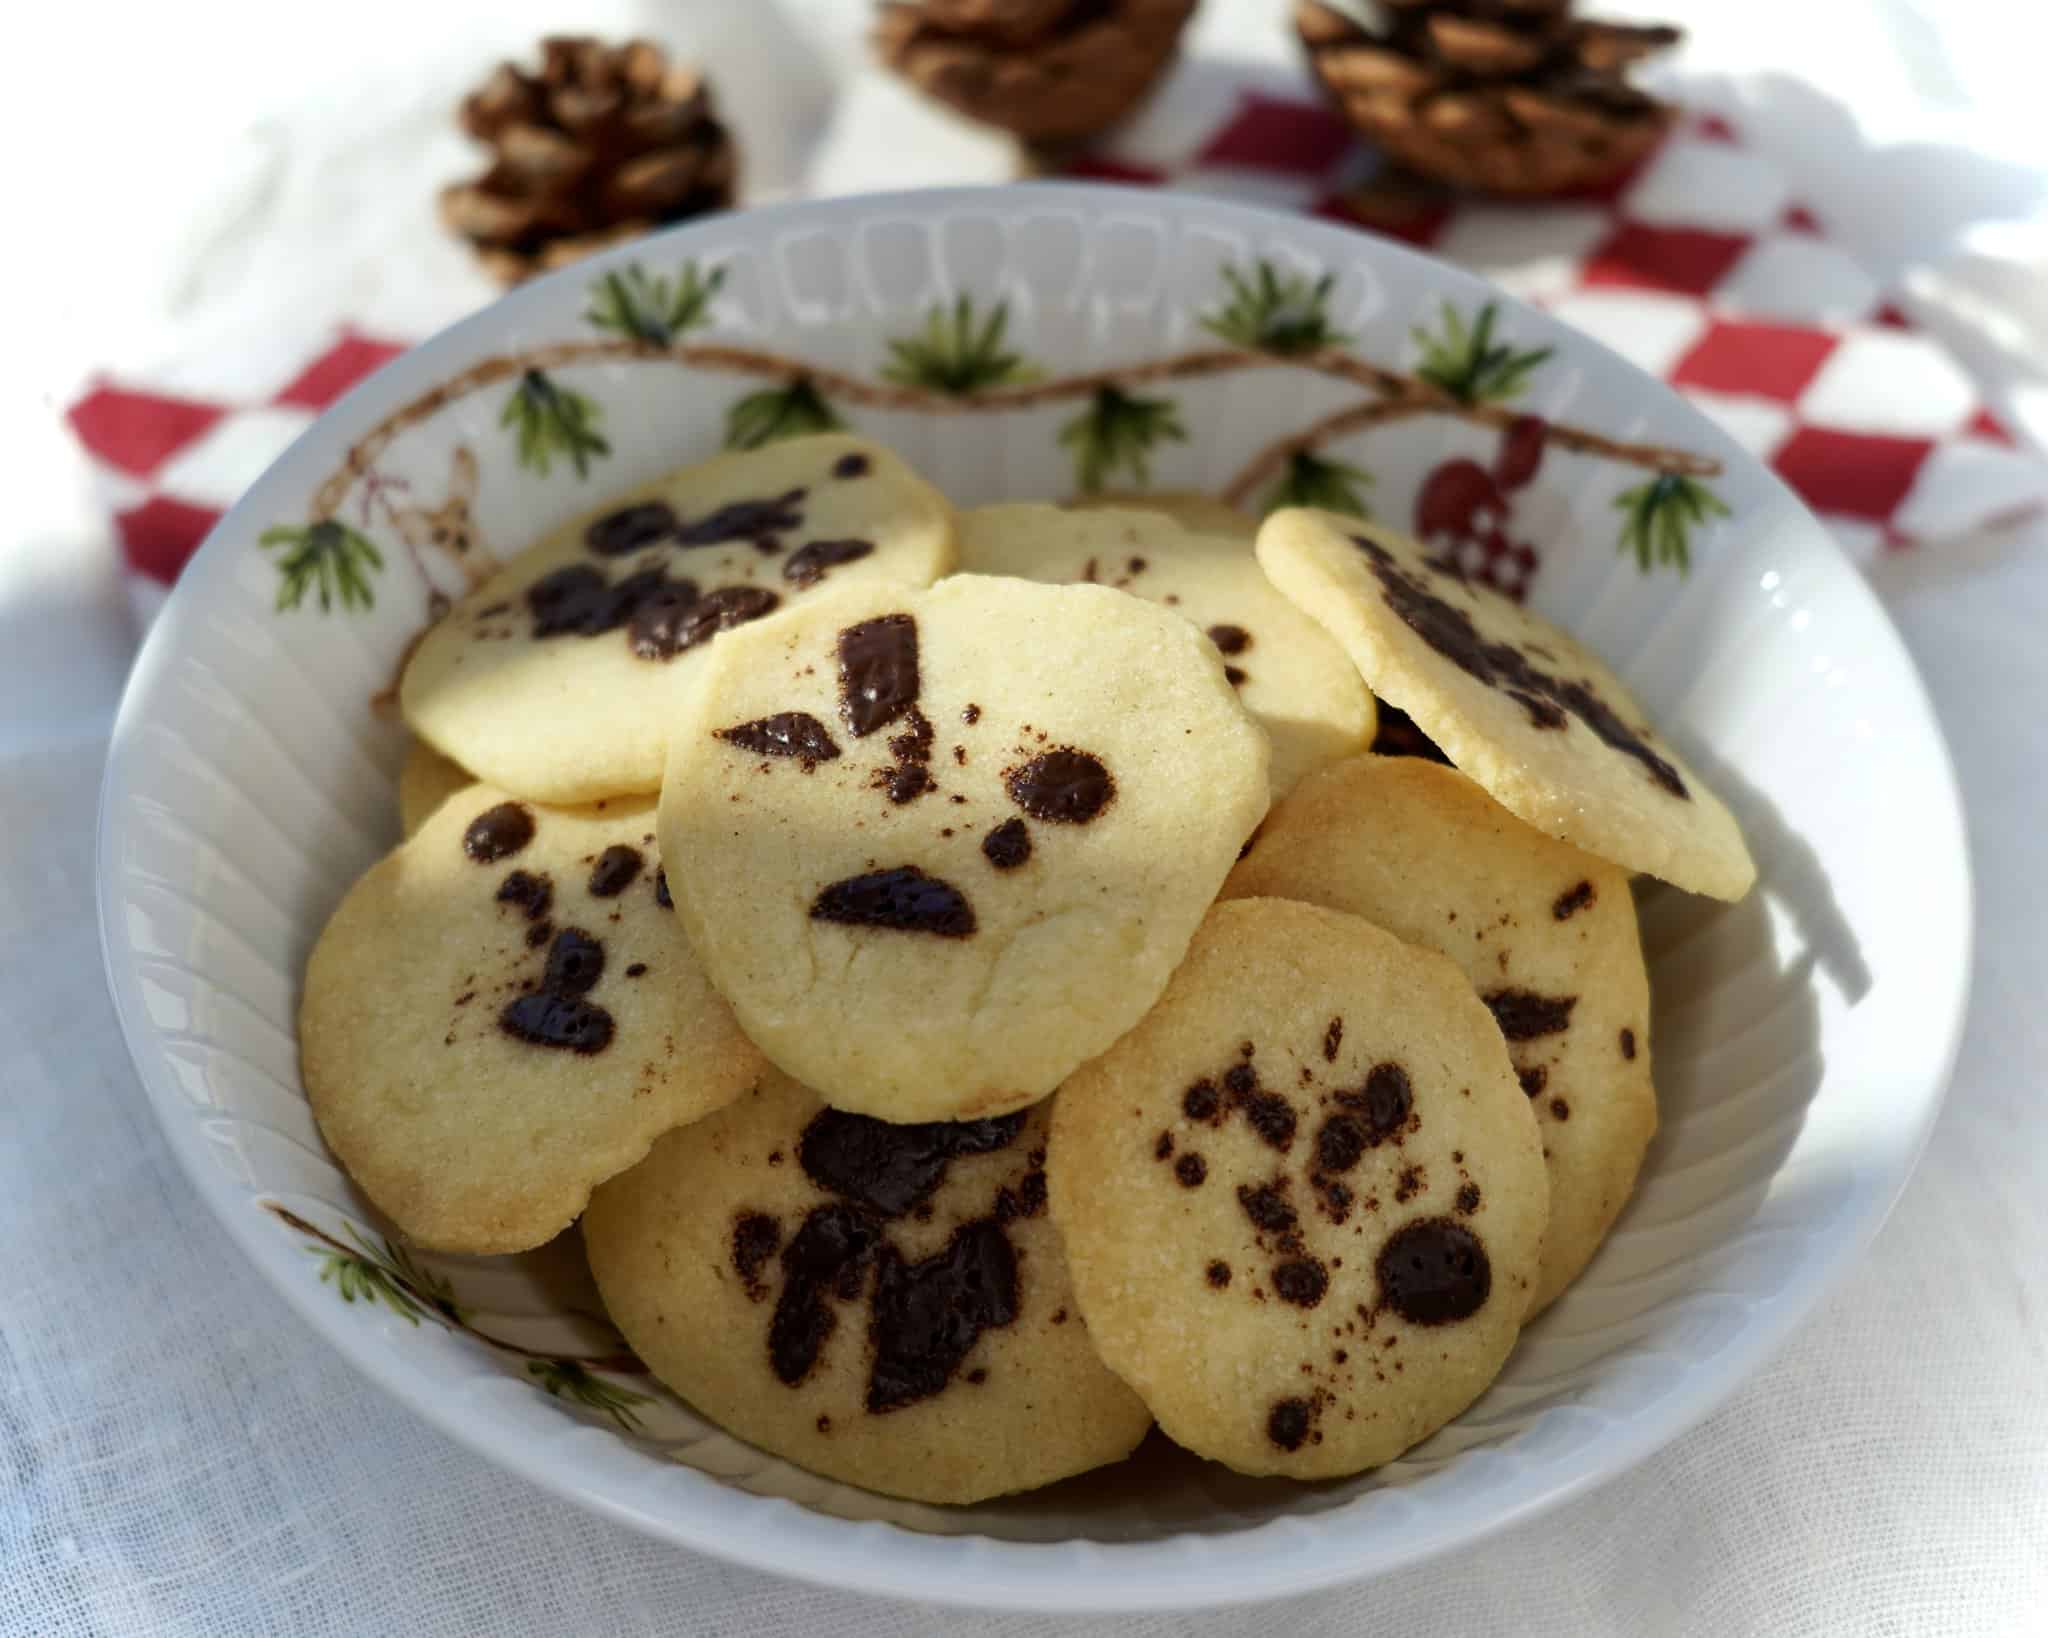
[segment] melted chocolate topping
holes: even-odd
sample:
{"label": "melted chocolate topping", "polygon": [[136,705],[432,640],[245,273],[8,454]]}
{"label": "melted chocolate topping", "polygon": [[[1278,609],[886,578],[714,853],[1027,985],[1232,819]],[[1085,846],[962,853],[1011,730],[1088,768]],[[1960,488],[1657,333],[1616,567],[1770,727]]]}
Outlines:
{"label": "melted chocolate topping", "polygon": [[715,731],[714,736],[747,751],[764,755],[800,759],[807,767],[839,757],[841,752],[826,726],[812,715],[802,712],[783,712]]}
{"label": "melted chocolate topping", "polygon": [[605,959],[602,944],[580,929],[569,928],[555,934],[539,989],[511,1000],[499,1014],[500,1027],[506,1034],[535,1045],[594,1055],[609,1045],[614,1031],[613,1017],[603,1008],[583,998],[602,975]]}
{"label": "melted chocolate topping", "polygon": [[1413,1104],[1412,1087],[1407,1073],[1400,1065],[1388,1062],[1374,1066],[1361,1089],[1336,1093],[1336,1100],[1363,1118],[1365,1144],[1375,1147],[1402,1130],[1408,1120]]}
{"label": "melted chocolate topping", "polygon": [[885,1244],[880,1254],[870,1330],[874,1352],[865,1403],[871,1413],[885,1413],[933,1396],[946,1386],[984,1331],[1009,1325],[1018,1313],[1017,1255],[999,1224],[981,1218],[958,1227],[943,1252],[913,1264]]}
{"label": "melted chocolate topping", "polygon": [[920,691],[917,629],[912,615],[892,614],[861,622],[841,630],[837,643],[842,718],[855,737],[865,737],[900,717],[917,703]]}
{"label": "melted chocolate topping", "polygon": [[1312,1423],[1312,1406],[1308,1400],[1290,1397],[1275,1402],[1269,1412],[1266,1429],[1269,1440],[1278,1448],[1291,1452],[1300,1448],[1307,1438]]}
{"label": "melted chocolate topping", "polygon": [[1244,628],[1229,624],[1217,624],[1208,628],[1206,634],[1220,652],[1228,656],[1238,655],[1251,646],[1251,636]]}
{"label": "melted chocolate topping", "polygon": [[859,452],[850,452],[840,457],[834,464],[831,470],[834,477],[848,479],[864,476],[870,469],[870,462],[868,456]]}
{"label": "melted chocolate topping", "polygon": [[745,1212],[736,1217],[733,1225],[730,1250],[732,1263],[750,1300],[761,1301],[767,1294],[767,1285],[760,1277],[760,1266],[779,1249],[781,1242],[780,1222],[773,1216],[757,1212]]}
{"label": "melted chocolate topping", "polygon": [[1343,1037],[1343,1021],[1340,1015],[1331,1019],[1327,1027],[1322,1046],[1323,1056],[1326,1062],[1335,1062]]}
{"label": "melted chocolate topping", "polygon": [[983,838],[981,849],[988,862],[998,871],[1009,871],[1020,867],[1029,860],[1032,850],[1031,835],[1023,820],[1014,817],[996,826]]}
{"label": "melted chocolate topping", "polygon": [[1404,711],[1380,699],[1377,703],[1377,723],[1375,737],[1370,749],[1374,754],[1411,756],[1449,766],[1449,758],[1413,721]]}
{"label": "melted chocolate topping", "polygon": [[807,492],[799,486],[775,497],[744,499],[727,503],[694,522],[677,525],[672,532],[676,544],[685,547],[708,546],[734,540],[752,540],[801,527],[803,519],[798,506]]}
{"label": "melted chocolate topping", "polygon": [[875,550],[873,543],[865,540],[848,538],[842,539],[815,540],[807,543],[785,560],[781,572],[784,580],[799,588],[808,588],[821,582],[832,568],[867,557]]}
{"label": "melted chocolate topping", "polygon": [[654,889],[657,906],[665,910],[673,910],[673,901],[666,878],[665,869],[658,869],[654,881]]}
{"label": "melted chocolate topping", "polygon": [[819,892],[809,912],[812,919],[851,925],[880,927],[952,937],[969,937],[976,929],[976,919],[968,901],[954,886],[911,865],[851,877],[829,884]]}
{"label": "melted chocolate topping", "polygon": [[529,921],[539,921],[546,917],[552,904],[552,883],[546,875],[515,870],[508,874],[495,895],[496,902],[511,904],[517,907]]}
{"label": "melted chocolate topping", "polygon": [[1568,1029],[1577,997],[1547,997],[1524,989],[1504,989],[1484,995],[1482,999],[1492,1012],[1503,1035],[1510,1042],[1524,1041],[1562,1032]]}
{"label": "melted chocolate topping", "polygon": [[1596,898],[1596,891],[1589,879],[1581,881],[1554,900],[1552,913],[1555,920],[1564,921],[1580,910],[1592,905]]}
{"label": "melted chocolate topping", "polygon": [[1301,1257],[1282,1262],[1273,1268],[1270,1276],[1276,1294],[1284,1301],[1297,1307],[1313,1308],[1319,1304],[1328,1289],[1329,1277],[1325,1266],[1315,1257]]}
{"label": "melted chocolate topping", "polygon": [[1334,1173],[1347,1172],[1356,1165],[1369,1145],[1366,1129],[1356,1116],[1346,1113],[1338,1113],[1327,1118],[1318,1131],[1316,1138],[1316,1166],[1322,1171]]}
{"label": "melted chocolate topping", "polygon": [[854,1206],[830,1204],[812,1209],[780,1255],[785,1280],[769,1328],[770,1365],[779,1381],[792,1387],[804,1380],[816,1363],[838,1320],[828,1298],[834,1295],[848,1301],[860,1295],[868,1264],[881,1242],[880,1228],[871,1217]]}
{"label": "melted chocolate topping", "polygon": [[652,501],[616,510],[594,521],[586,531],[585,544],[591,552],[602,557],[623,556],[660,541],[674,532],[678,521],[673,509],[666,502]]}
{"label": "melted chocolate topping", "polygon": [[1175,1163],[1174,1171],[1177,1181],[1184,1187],[1193,1189],[1200,1186],[1206,1181],[1207,1171],[1205,1158],[1201,1154],[1191,1151],[1181,1155]]}
{"label": "melted chocolate topping", "polygon": [[1030,816],[1049,822],[1083,824],[1092,821],[1112,801],[1116,786],[1105,765],[1091,754],[1068,746],[1042,753],[1005,775],[1005,786],[1012,800]]}
{"label": "melted chocolate topping", "polygon": [[[700,597],[684,597],[667,589],[644,597],[629,620],[629,645],[636,657],[664,661],[713,639],[718,633],[769,615],[781,604],[775,592],[752,586],[736,585],[717,589]],[[679,584],[694,591],[686,581]]]}
{"label": "melted chocolate topping", "polygon": [[1619,1044],[1622,1057],[1626,1060],[1632,1061],[1636,1057],[1637,1045],[1633,1030],[1625,1027],[1620,1031]]}
{"label": "melted chocolate topping", "polygon": [[1562,728],[1568,710],[1612,750],[1638,761],[1655,784],[1677,798],[1690,796],[1674,765],[1653,750],[1585,682],[1560,679],[1533,665],[1525,653],[1510,643],[1485,641],[1468,614],[1434,594],[1422,579],[1400,566],[1386,550],[1361,537],[1352,537],[1369,559],[1388,606],[1428,645],[1481,683],[1510,695],[1529,712],[1533,725],[1548,729]]}
{"label": "melted chocolate topping", "polygon": [[1264,1232],[1280,1235],[1292,1235],[1299,1227],[1297,1213],[1283,1196],[1279,1188],[1272,1184],[1263,1184],[1256,1187],[1240,1185],[1235,1192],[1241,1207],[1254,1226]]}
{"label": "melted chocolate topping", "polygon": [[596,898],[612,897],[622,892],[637,878],[645,861],[637,848],[620,844],[607,847],[595,861],[587,883],[587,892]]}
{"label": "melted chocolate topping", "polygon": [[916,705],[911,705],[905,715],[903,732],[891,736],[887,743],[896,764],[876,770],[875,782],[885,790],[894,805],[903,805],[935,787],[928,770],[934,735],[930,722]]}
{"label": "melted chocolate topping", "polygon": [[1482,1243],[1470,1230],[1450,1219],[1438,1217],[1409,1223],[1390,1237],[1378,1256],[1376,1267],[1383,1303],[1412,1324],[1431,1326],[1462,1321],[1477,1312],[1489,1298],[1491,1279],[1490,1263]]}
{"label": "melted chocolate topping", "polygon": [[530,842],[535,832],[535,822],[529,809],[517,802],[503,802],[476,816],[465,829],[462,846],[466,855],[477,864],[490,864],[517,853]]}
{"label": "melted chocolate topping", "polygon": [[798,1153],[803,1170],[819,1187],[854,1201],[889,1219],[907,1214],[937,1191],[953,1158],[995,1152],[1014,1142],[1026,1120],[1023,1113],[974,1121],[895,1124],[828,1108],[812,1119],[801,1136]]}

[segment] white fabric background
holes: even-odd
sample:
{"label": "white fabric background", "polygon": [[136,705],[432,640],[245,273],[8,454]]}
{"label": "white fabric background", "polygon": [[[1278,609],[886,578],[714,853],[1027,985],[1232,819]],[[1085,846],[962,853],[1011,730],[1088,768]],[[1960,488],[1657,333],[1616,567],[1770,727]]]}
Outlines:
{"label": "white fabric background", "polygon": [[[238,306],[247,334],[279,334],[346,314],[414,330],[447,268],[382,266],[374,178],[411,198],[448,155],[404,122],[442,118],[442,80],[563,13],[600,28],[660,6],[507,4],[417,51],[397,5],[365,0],[315,46],[289,47],[275,7],[169,8],[109,64],[99,39],[90,94],[33,48],[17,59],[16,113],[123,129],[75,166],[33,167],[54,221],[75,220],[86,251],[41,272],[0,413],[11,521],[0,534],[0,1635],[117,1634],[1018,1634],[1091,1630],[1091,1624],[920,1610],[780,1582],[646,1541],[554,1501],[453,1446],[353,1376],[260,1284],[197,1202],[154,1131],[105,1000],[92,907],[92,819],[105,724],[132,641],[116,573],[52,420],[70,385],[91,365],[217,343]],[[2048,1582],[2048,1039],[2038,994],[2048,954],[2048,730],[2038,708],[2048,680],[2048,530],[1944,544],[1879,566],[1878,583],[1929,680],[1963,779],[1979,893],[1976,991],[1954,1092],[1917,1175],[1869,1257],[1778,1360],[1707,1423],[1621,1481],[1465,1553],[1385,1580],[1274,1608],[1118,1622],[1123,1633],[1996,1634],[2038,1630]],[[1816,74],[1858,110],[1845,126],[1792,81],[1725,82],[1876,261],[1901,270],[2024,405],[2048,310],[2038,236],[1974,225],[2040,196],[1995,156],[2017,128],[2025,72],[1971,7],[1817,0],[1796,8],[1725,1],[1654,8],[1700,24],[1703,73],[1755,57]],[[855,20],[850,0],[785,0],[785,12],[696,0],[665,15],[727,39],[738,97],[788,136],[785,187],[901,175],[902,133],[925,117],[837,55]],[[1979,158],[1869,206],[1871,167],[1926,142],[1965,143]],[[1269,39],[1275,7],[1211,0],[1202,25],[1211,46]],[[955,136],[917,161],[957,177],[1001,162],[989,146]],[[44,7],[30,24],[73,51],[105,17]],[[92,245],[110,215],[133,241],[110,265]],[[146,42],[165,90],[132,62]],[[266,170],[251,141],[287,156]]]}

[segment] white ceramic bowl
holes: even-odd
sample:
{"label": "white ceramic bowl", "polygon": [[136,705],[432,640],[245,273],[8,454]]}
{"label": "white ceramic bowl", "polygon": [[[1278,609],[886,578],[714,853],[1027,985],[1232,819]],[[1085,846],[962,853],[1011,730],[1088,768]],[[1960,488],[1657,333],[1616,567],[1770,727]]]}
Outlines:
{"label": "white ceramic bowl", "polygon": [[[1620,1472],[1700,1418],[1757,1366],[1869,1242],[1935,1118],[1965,1003],[1970,893],[1955,785],[1929,706],[1897,637],[1857,575],[1784,487],[1676,396],[1591,342],[1464,274],[1356,232],[1173,194],[1046,185],[857,199],[747,212],[678,230],[521,290],[393,363],[335,407],[263,477],[191,564],[138,661],[114,736],[101,815],[100,902],[110,986],[145,1089],[190,1177],[255,1264],[332,1346],[440,1428],[546,1487],[664,1538],[796,1577],[920,1599],[1045,1609],[1193,1607],[1314,1588],[1454,1548]],[[1663,1125],[1634,1202],[1580,1284],[1530,1330],[1497,1385],[1460,1420],[1392,1466],[1351,1482],[1297,1487],[1243,1480],[1165,1449],[1041,1494],[954,1511],[891,1501],[807,1475],[716,1430],[627,1368],[591,1297],[575,1237],[517,1260],[410,1257],[393,1250],[321,1144],[298,1082],[293,1019],[300,969],[322,921],[356,873],[393,840],[398,728],[375,708],[412,636],[468,572],[624,487],[820,403],[898,449],[961,502],[1068,494],[1091,452],[1117,487],[1265,488],[1261,450],[1324,423],[1339,435],[1299,477],[1350,491],[1405,527],[1426,474],[1448,458],[1492,462],[1509,413],[1541,414],[1558,432],[1490,547],[1475,533],[1459,550],[1603,650],[1745,821],[1761,888],[1736,908],[1645,891]],[[890,386],[891,339],[922,334],[930,308],[1006,303],[1003,338],[1038,382],[955,400]],[[1248,359],[1242,342],[1338,350]]]}

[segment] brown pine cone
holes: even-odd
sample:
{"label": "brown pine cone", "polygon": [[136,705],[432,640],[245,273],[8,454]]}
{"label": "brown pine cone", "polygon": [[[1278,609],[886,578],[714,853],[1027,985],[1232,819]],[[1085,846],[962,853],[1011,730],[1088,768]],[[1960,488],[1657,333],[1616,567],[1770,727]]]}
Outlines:
{"label": "brown pine cone", "polygon": [[493,150],[493,164],[482,177],[445,188],[440,200],[443,222],[470,241],[489,270],[508,285],[661,226],[731,205],[737,160],[731,137],[713,115],[709,87],[693,68],[669,65],[661,48],[641,39],[616,48],[590,38],[546,38],[538,75],[504,62],[460,107],[462,129]]}
{"label": "brown pine cone", "polygon": [[1005,129],[1031,144],[1065,143],[1094,136],[1130,112],[1155,83],[1171,59],[1196,0],[900,0],[883,5],[874,39],[881,59],[931,96],[975,120]]}
{"label": "brown pine cone", "polygon": [[1397,163],[1436,180],[1482,192],[1538,196],[1601,184],[1621,174],[1656,144],[1674,111],[1626,84],[1622,70],[1681,38],[1675,27],[1612,24],[1574,18],[1570,0],[1388,0],[1374,11],[1372,29],[1318,0],[1299,0],[1294,19],[1316,73],[1355,125]]}

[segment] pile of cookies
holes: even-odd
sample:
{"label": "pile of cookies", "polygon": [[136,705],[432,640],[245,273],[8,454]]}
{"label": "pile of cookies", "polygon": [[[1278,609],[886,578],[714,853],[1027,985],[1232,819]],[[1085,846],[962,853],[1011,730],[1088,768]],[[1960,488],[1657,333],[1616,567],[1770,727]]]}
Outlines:
{"label": "pile of cookies", "polygon": [[1546,622],[1435,564],[1420,546],[1356,519],[1297,509],[1253,523],[1201,500],[954,508],[885,448],[832,435],[711,460],[626,496],[512,561],[423,637],[400,691],[418,742],[399,787],[406,840],[348,893],[310,957],[300,1021],[303,1078],[330,1147],[400,1233],[424,1247],[483,1254],[535,1247],[578,1219],[595,1280],[620,1331],[660,1379],[722,1427],[816,1472],[896,1495],[960,1503],[1047,1483],[1125,1456],[1150,1428],[1245,1473],[1325,1478],[1385,1463],[1462,1411],[1498,1374],[1522,1327],[1582,1270],[1626,1201],[1656,1123],[1646,978],[1629,884],[1636,871],[1732,900],[1755,874],[1733,819],[1596,657]]}

